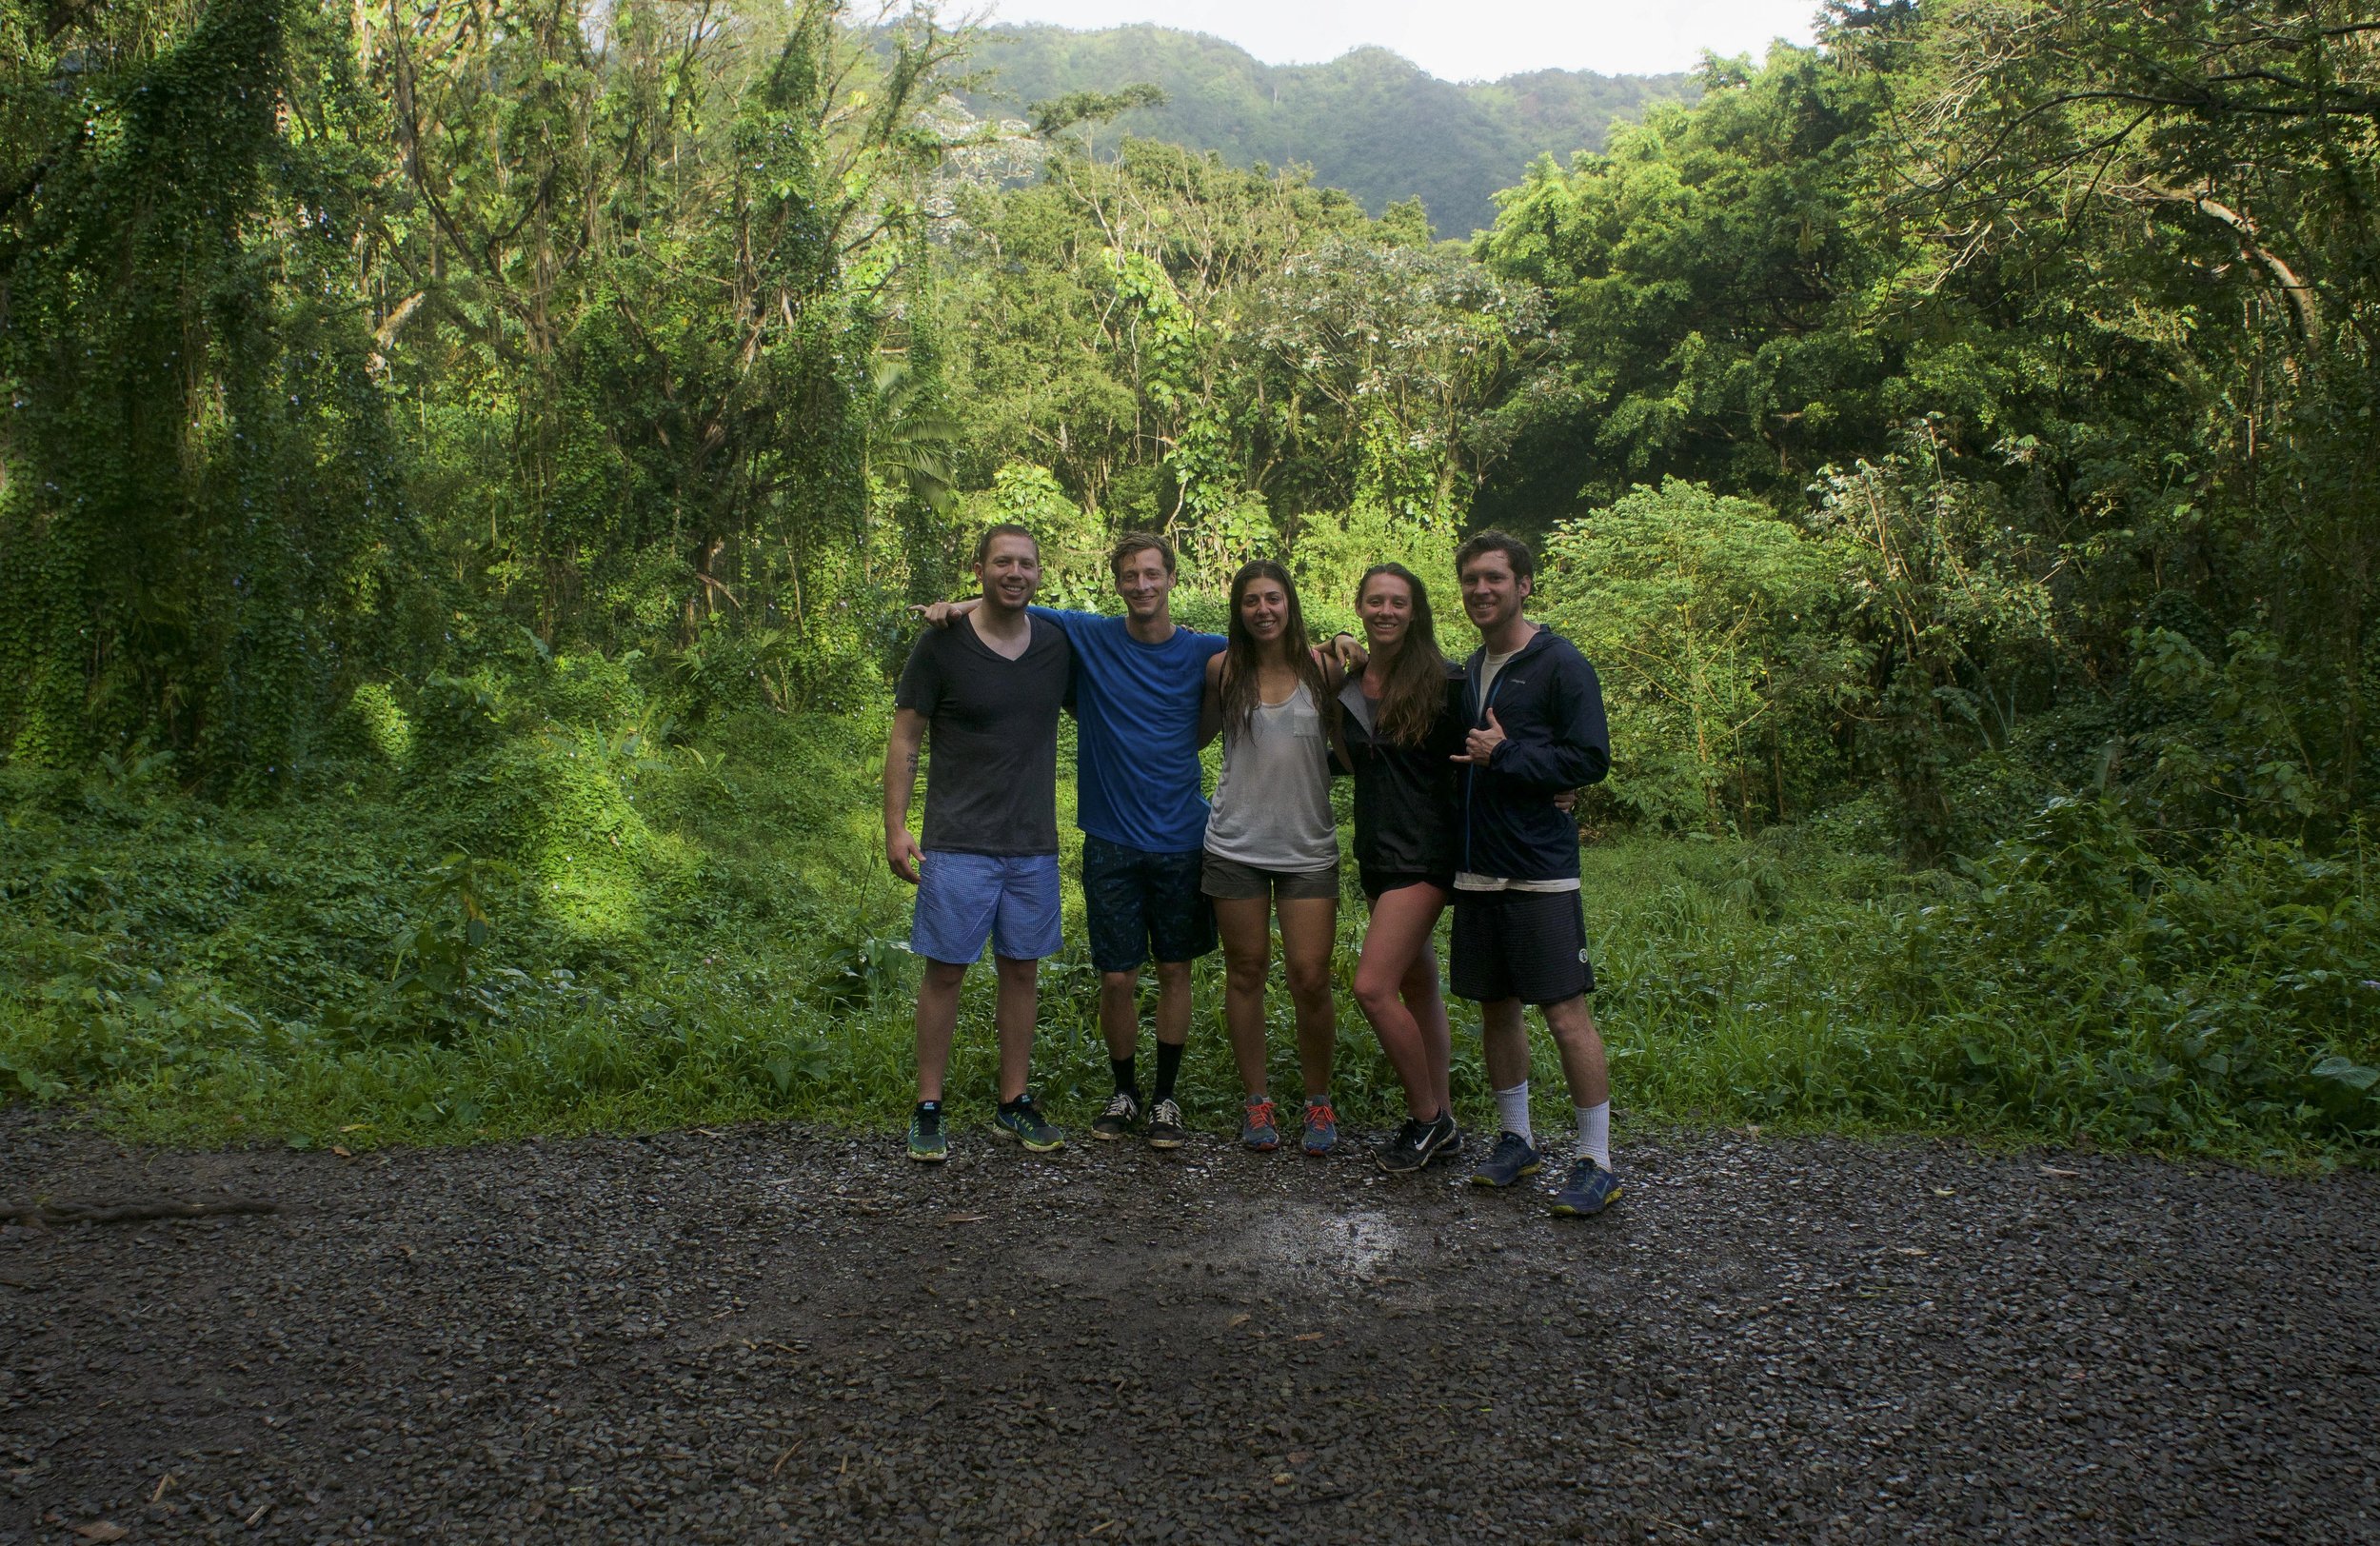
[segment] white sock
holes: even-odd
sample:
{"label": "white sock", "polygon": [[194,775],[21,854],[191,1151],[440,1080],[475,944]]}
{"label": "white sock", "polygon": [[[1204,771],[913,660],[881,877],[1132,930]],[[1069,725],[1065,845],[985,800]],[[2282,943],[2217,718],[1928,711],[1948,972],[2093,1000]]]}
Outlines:
{"label": "white sock", "polygon": [[1498,1112],[1500,1129],[1517,1134],[1525,1140],[1532,1140],[1529,1109],[1529,1082],[1525,1080],[1510,1089],[1499,1089],[1493,1091]]}
{"label": "white sock", "polygon": [[1577,1143],[1576,1157],[1593,1159],[1599,1167],[1609,1169],[1609,1128],[1611,1102],[1607,1100],[1592,1107],[1575,1107],[1578,1130]]}

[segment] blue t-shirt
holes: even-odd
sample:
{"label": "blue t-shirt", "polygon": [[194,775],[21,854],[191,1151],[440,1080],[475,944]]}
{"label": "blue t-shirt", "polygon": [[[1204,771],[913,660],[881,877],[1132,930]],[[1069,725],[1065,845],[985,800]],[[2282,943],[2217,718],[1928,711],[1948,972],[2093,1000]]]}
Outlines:
{"label": "blue t-shirt", "polygon": [[1176,853],[1200,849],[1204,840],[1209,808],[1202,795],[1198,738],[1206,662],[1225,647],[1224,638],[1178,626],[1165,644],[1150,644],[1132,638],[1124,617],[1032,607],[1031,612],[1062,627],[1075,652],[1075,704],[1078,721],[1078,824],[1084,833],[1143,851]]}

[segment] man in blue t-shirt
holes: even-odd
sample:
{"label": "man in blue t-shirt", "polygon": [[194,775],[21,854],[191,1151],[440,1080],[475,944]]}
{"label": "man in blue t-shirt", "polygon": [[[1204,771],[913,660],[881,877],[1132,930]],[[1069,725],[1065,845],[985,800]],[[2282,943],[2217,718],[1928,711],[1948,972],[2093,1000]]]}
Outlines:
{"label": "man in blue t-shirt", "polygon": [[[1033,608],[1032,613],[1062,627],[1074,652],[1078,753],[1078,823],[1084,835],[1081,878],[1092,960],[1101,974],[1101,1017],[1117,1091],[1092,1130],[1101,1139],[1121,1139],[1147,1113],[1147,1141],[1156,1148],[1179,1148],[1187,1136],[1174,1090],[1191,1017],[1191,962],[1218,943],[1211,907],[1200,889],[1200,862],[1208,813],[1198,750],[1206,661],[1224,648],[1225,639],[1180,626],[1172,620],[1169,598],[1177,579],[1176,553],[1164,537],[1134,531],[1117,540],[1108,559],[1125,616]],[[1154,958],[1159,986],[1155,1019],[1158,1066],[1146,1105],[1136,1080],[1140,969]],[[975,603],[927,607],[927,620],[945,627]]]}

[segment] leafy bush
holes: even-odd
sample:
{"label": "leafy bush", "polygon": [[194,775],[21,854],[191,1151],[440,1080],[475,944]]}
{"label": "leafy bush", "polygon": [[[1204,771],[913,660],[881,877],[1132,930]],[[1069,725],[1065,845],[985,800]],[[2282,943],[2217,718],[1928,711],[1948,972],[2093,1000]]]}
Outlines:
{"label": "leafy bush", "polygon": [[1669,861],[1673,847],[1631,846],[1629,883],[1596,888],[1616,900],[1603,1007],[1621,1097],[1678,1115],[1855,1128],[1961,1131],[2053,1141],[2081,1140],[2277,1160],[2311,1153],[2370,1156],[2380,1141],[2380,1107],[2366,1073],[2380,1060],[2380,914],[2356,863],[2318,860],[2292,842],[2234,837],[2201,868],[2161,861],[2114,803],[2060,798],[1959,874],[1901,875],[1879,862],[1795,853],[1788,903],[1764,919],[1739,877]]}
{"label": "leafy bush", "polygon": [[1845,558],[1754,501],[1716,496],[1705,487],[1673,479],[1657,489],[1639,486],[1603,510],[1559,525],[1547,542],[1539,589],[1554,599],[1542,614],[1597,663],[1611,711],[1628,726],[1602,800],[1634,818],[1671,827],[1721,832],[1778,821],[1834,792],[1845,773],[1836,748],[1820,731],[1830,711],[1849,706],[1866,693],[1867,650],[1844,626],[1852,607]]}

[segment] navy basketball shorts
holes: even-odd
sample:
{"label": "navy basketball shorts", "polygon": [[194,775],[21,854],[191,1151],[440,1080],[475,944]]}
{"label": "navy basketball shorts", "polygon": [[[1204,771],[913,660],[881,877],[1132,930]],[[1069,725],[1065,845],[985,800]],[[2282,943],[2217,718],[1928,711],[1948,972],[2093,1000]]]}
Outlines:
{"label": "navy basketball shorts", "polygon": [[1132,971],[1150,960],[1167,963],[1192,961],[1216,949],[1218,941],[1211,903],[1200,888],[1203,852],[1161,853],[1137,849],[1086,834],[1083,842],[1081,880],[1090,953],[1095,967],[1102,973]]}

